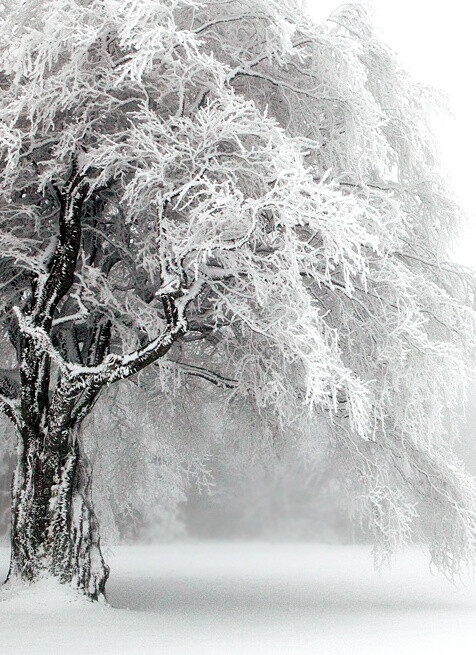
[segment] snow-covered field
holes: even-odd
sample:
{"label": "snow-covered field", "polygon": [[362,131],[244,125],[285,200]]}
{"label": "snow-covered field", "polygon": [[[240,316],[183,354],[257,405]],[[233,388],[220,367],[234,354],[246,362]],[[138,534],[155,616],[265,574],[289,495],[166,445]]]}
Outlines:
{"label": "snow-covered field", "polygon": [[[372,568],[370,549],[360,546],[326,546],[311,544],[207,543],[183,543],[146,547],[121,547],[107,554],[112,570],[108,588],[110,607],[80,601],[46,582],[21,592],[2,592],[0,607],[0,651],[3,655],[42,654],[57,655],[188,654],[225,655],[328,655],[455,654],[476,653],[476,585],[455,589],[443,577],[430,575],[427,555],[415,549],[401,556],[391,571],[378,575]],[[8,551],[0,548],[0,574],[6,573]]]}

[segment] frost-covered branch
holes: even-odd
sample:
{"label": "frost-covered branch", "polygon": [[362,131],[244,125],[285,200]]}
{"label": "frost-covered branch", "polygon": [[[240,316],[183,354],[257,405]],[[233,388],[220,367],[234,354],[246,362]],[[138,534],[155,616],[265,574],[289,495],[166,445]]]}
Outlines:
{"label": "frost-covered branch", "polygon": [[53,344],[49,335],[43,327],[39,327],[35,325],[31,316],[23,314],[18,307],[14,307],[13,311],[18,321],[19,328],[22,333],[29,336],[33,340],[35,347],[39,352],[46,353],[51,359],[58,366],[60,370],[68,370],[68,363],[67,363]]}
{"label": "frost-covered branch", "polygon": [[57,318],[52,321],[52,327],[56,327],[61,324],[78,321],[87,317],[88,313],[88,310],[83,304],[80,297],[76,294],[71,293],[71,297],[78,303],[79,309],[76,313],[70,315],[64,316]]}
{"label": "frost-covered branch", "polygon": [[[167,296],[162,296],[166,314],[167,326],[160,335],[144,346],[135,351],[123,356],[109,355],[103,365],[99,366],[92,376],[91,380],[93,385],[98,381],[102,381],[107,384],[122,380],[134,375],[167,353],[175,341],[184,335],[187,330],[187,322],[185,316],[185,311],[189,303],[196,298],[203,286],[203,282],[196,282],[177,299]],[[84,374],[84,369],[78,369],[76,373]]]}
{"label": "frost-covered branch", "polygon": [[71,174],[64,189],[59,191],[60,210],[59,215],[59,237],[53,256],[49,273],[45,276],[39,276],[35,294],[33,314],[37,323],[42,326],[51,324],[53,314],[58,304],[70,289],[73,283],[75,269],[81,241],[81,213],[84,200],[88,191],[88,185],[83,173],[79,171],[76,157],[74,157]]}

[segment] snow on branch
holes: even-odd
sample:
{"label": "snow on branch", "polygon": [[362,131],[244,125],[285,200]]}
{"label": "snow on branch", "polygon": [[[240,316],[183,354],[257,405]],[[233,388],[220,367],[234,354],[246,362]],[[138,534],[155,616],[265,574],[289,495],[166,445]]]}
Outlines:
{"label": "snow on branch", "polygon": [[52,327],[56,327],[59,325],[64,324],[69,322],[73,322],[81,320],[88,316],[89,311],[83,304],[79,295],[72,293],[70,297],[75,299],[80,309],[75,313],[70,315],[57,318],[52,321]]}
{"label": "snow on branch", "polygon": [[[137,350],[122,356],[117,354],[111,353],[106,356],[101,364],[94,366],[85,366],[66,363],[61,358],[61,366],[68,371],[68,380],[76,385],[94,388],[98,385],[107,385],[134,375],[153,362],[167,353],[174,342],[187,332],[187,323],[185,312],[187,307],[199,294],[203,286],[203,281],[197,280],[187,289],[181,290],[179,298],[161,295],[165,310],[167,324],[164,330],[154,339]],[[30,329],[39,338],[44,338],[44,331],[39,330],[35,331]]]}
{"label": "snow on branch", "polygon": [[55,347],[50,336],[45,329],[36,325],[35,324],[31,316],[24,314],[17,306],[13,306],[13,311],[18,321],[19,328],[22,333],[31,337],[38,351],[43,351],[48,354],[51,359],[58,366],[60,370],[66,371],[69,367],[69,365]]}

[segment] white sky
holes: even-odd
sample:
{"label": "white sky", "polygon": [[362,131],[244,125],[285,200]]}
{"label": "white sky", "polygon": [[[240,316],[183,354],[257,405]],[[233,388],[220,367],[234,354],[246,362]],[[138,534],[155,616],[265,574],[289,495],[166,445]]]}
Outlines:
{"label": "white sky", "polygon": [[[431,84],[441,89],[448,95],[454,118],[446,123],[441,135],[442,151],[446,169],[469,217],[468,227],[454,254],[461,263],[476,266],[476,47],[476,39],[474,30],[476,11],[471,0],[453,0],[449,3],[432,0],[371,0],[370,4],[374,7],[377,25],[384,41],[396,51],[405,67],[419,81]],[[324,18],[341,4],[342,0],[307,0],[311,13],[318,19]]]}

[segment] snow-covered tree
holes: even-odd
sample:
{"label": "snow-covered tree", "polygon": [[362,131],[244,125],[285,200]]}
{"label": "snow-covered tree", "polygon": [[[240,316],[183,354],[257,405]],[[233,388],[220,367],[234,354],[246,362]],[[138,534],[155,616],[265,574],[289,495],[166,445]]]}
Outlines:
{"label": "snow-covered tree", "polygon": [[[1,89],[0,110],[0,255],[2,346],[1,408],[16,428],[19,458],[13,485],[10,579],[34,580],[47,572],[97,598],[103,593],[108,571],[100,551],[98,526],[91,501],[91,471],[82,446],[80,428],[104,388],[143,372],[148,383],[172,387],[186,376],[200,376],[233,395],[250,397],[259,413],[272,416],[276,431],[318,417],[356,486],[356,498],[367,511],[382,557],[408,542],[421,501],[431,536],[433,562],[451,574],[475,555],[476,522],[474,485],[451,452],[452,424],[443,410],[456,411],[463,397],[474,333],[471,288],[463,271],[446,261],[446,251],[460,212],[439,173],[427,117],[432,95],[407,77],[375,35],[363,8],[349,5],[320,26],[313,25],[297,0],[18,0],[0,4]],[[108,433],[97,444],[108,454]]]}

